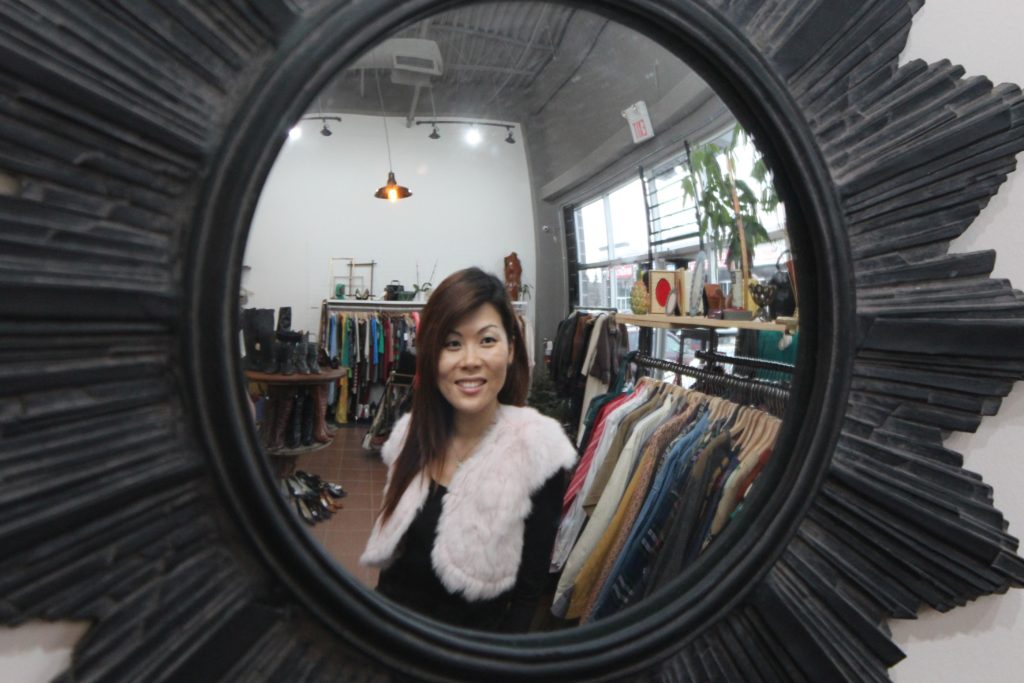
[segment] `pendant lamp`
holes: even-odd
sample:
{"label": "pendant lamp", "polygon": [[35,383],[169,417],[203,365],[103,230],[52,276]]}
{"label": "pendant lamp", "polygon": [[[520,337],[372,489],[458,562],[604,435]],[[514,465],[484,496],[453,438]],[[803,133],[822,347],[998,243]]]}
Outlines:
{"label": "pendant lamp", "polygon": [[382,95],[380,85],[379,74],[379,70],[375,71],[376,83],[384,127],[389,171],[385,185],[376,190],[374,197],[394,202],[411,196],[412,192],[406,187],[398,184],[393,169],[388,130]]}
{"label": "pendant lamp", "polygon": [[392,201],[396,201],[400,199],[406,198],[412,195],[411,191],[405,186],[398,185],[393,171],[389,171],[386,184],[375,191],[374,195],[376,198],[385,199]]}

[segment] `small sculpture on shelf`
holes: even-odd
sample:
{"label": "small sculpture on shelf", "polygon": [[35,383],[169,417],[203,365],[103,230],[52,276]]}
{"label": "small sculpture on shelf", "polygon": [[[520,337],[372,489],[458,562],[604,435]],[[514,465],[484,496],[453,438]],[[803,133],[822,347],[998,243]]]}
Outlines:
{"label": "small sculpture on shelf", "polygon": [[771,284],[767,284],[755,282],[750,282],[749,287],[753,300],[759,307],[757,312],[756,319],[760,321],[768,321],[767,307],[772,301],[776,292],[776,286]]}
{"label": "small sculpture on shelf", "polygon": [[641,276],[632,287],[630,297],[630,304],[632,312],[637,315],[644,315],[648,313],[650,299],[648,290],[643,281],[643,276]]}
{"label": "small sculpture on shelf", "polygon": [[416,264],[416,279],[413,285],[413,295],[412,300],[418,302],[425,302],[432,287],[432,283],[437,267],[437,262],[436,260],[431,273],[427,281],[420,281],[418,262]]}
{"label": "small sculpture on shelf", "polygon": [[515,301],[519,300],[521,289],[521,283],[522,267],[516,252],[512,252],[508,256],[504,257],[504,285],[511,301]]}

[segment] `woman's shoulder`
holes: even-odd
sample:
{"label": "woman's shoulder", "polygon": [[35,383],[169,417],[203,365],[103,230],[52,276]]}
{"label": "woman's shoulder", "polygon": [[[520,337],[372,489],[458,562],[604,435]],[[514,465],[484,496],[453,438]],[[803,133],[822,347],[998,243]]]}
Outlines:
{"label": "woman's shoulder", "polygon": [[397,458],[404,444],[409,428],[411,413],[407,413],[395,421],[390,435],[388,439],[383,445],[381,449],[381,456],[384,464],[390,467]]}
{"label": "woman's shoulder", "polygon": [[541,414],[533,407],[501,405],[499,416],[503,440],[514,443],[531,456],[541,468],[552,473],[560,469],[571,468],[575,463],[578,454],[558,420]]}
{"label": "woman's shoulder", "polygon": [[559,423],[552,418],[542,414],[536,409],[530,406],[519,406],[500,404],[498,420],[519,427],[533,427],[547,430],[554,428],[562,431]]}

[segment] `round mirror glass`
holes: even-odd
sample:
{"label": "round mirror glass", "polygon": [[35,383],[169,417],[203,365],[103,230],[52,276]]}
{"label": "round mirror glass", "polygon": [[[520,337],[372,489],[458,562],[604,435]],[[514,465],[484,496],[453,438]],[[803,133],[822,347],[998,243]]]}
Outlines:
{"label": "round mirror glass", "polygon": [[[369,589],[435,619],[482,630],[543,631],[606,619],[655,595],[688,571],[715,571],[700,558],[744,526],[736,521],[758,513],[758,499],[772,494],[759,477],[787,455],[775,450],[799,349],[799,299],[786,231],[786,213],[758,147],[715,92],[685,63],[644,35],[592,12],[546,3],[490,3],[464,7],[416,22],[373,47],[326,85],[291,129],[261,194],[247,243],[240,292],[240,351],[253,417],[285,504],[342,570]],[[522,368],[532,413],[504,408],[487,414],[491,426],[508,419],[517,438],[458,431],[459,420],[483,405],[520,403],[508,386]],[[440,403],[436,461],[416,466],[406,414]],[[502,302],[457,306],[494,282]],[[385,493],[390,464],[405,462],[398,493]],[[475,267],[495,277],[468,281],[465,269]],[[538,451],[564,454],[538,464]]]}

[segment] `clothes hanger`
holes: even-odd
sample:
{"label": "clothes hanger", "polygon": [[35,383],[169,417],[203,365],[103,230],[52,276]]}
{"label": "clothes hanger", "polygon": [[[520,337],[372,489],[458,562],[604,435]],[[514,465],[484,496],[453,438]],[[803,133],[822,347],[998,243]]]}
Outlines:
{"label": "clothes hanger", "polygon": [[745,444],[749,442],[758,416],[757,411],[749,406],[742,406],[737,412],[737,416],[733,423],[729,428],[734,445],[741,449]]}
{"label": "clothes hanger", "polygon": [[742,462],[757,450],[759,444],[763,440],[767,422],[771,417],[768,413],[755,408],[751,408],[751,422],[748,428],[742,443],[742,447],[738,454]]}

